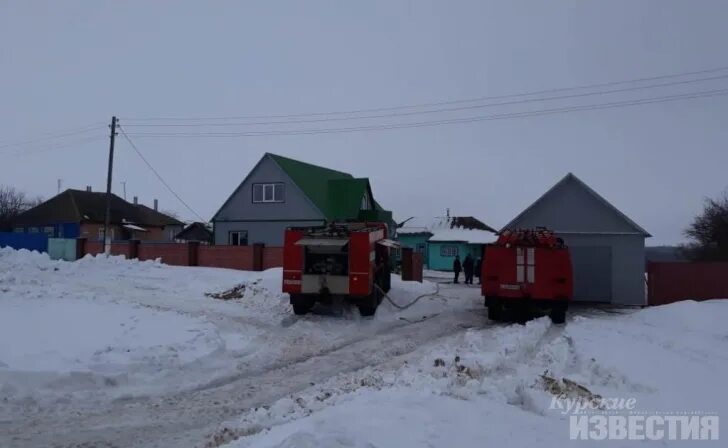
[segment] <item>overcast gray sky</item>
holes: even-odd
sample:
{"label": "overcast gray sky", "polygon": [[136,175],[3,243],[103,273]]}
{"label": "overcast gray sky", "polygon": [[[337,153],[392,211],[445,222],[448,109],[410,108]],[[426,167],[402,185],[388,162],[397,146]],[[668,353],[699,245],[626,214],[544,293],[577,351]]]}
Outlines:
{"label": "overcast gray sky", "polygon": [[[104,189],[108,144],[106,124],[115,113],[129,132],[230,132],[279,129],[315,129],[436,120],[607,102],[728,88],[728,78],[613,94],[416,116],[275,126],[204,128],[139,128],[132,119],[147,117],[215,117],[309,113],[396,106],[511,94],[663,75],[728,66],[728,1],[702,1],[333,1],[187,2],[173,1],[1,1],[0,6],[0,182],[48,197],[56,193],[58,177],[65,187]],[[570,170],[655,236],[647,244],[680,242],[683,229],[701,208],[703,197],[721,195],[727,188],[728,96],[714,97],[553,115],[414,128],[333,134],[221,138],[157,138],[132,136],[133,141],[184,200],[209,219],[264,152],[272,152],[371,178],[375,197],[399,218],[440,216],[448,206],[454,215],[473,215],[496,227],[503,225]],[[122,195],[121,181],[126,181],[128,198],[137,194],[144,203],[159,197],[162,208],[194,218],[156,179],[122,138],[118,140],[113,191]],[[48,137],[45,133],[72,131],[97,123],[96,130],[19,146],[3,146],[19,141]]]}

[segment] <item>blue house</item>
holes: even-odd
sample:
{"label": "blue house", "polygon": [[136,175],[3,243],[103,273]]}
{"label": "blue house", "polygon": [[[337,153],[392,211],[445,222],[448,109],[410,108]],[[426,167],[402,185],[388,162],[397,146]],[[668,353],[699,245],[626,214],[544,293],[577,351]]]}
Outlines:
{"label": "blue house", "polygon": [[469,254],[475,259],[482,258],[485,245],[494,241],[496,230],[473,217],[446,217],[438,219],[431,227],[432,235],[428,240],[427,250],[428,268],[434,270],[451,271],[456,256],[460,257],[461,261]]}
{"label": "blue house", "polygon": [[462,260],[469,254],[476,259],[482,257],[485,244],[493,242],[495,238],[495,230],[486,224],[471,216],[459,217],[447,217],[436,218],[426,224],[416,219],[399,228],[397,232],[398,238],[403,247],[409,247],[422,254],[424,265],[433,270],[451,271],[456,255]]}
{"label": "blue house", "polygon": [[412,248],[415,252],[422,254],[423,264],[427,267],[428,261],[427,241],[433,234],[425,227],[402,227],[397,230],[398,239],[403,248],[404,247]]}

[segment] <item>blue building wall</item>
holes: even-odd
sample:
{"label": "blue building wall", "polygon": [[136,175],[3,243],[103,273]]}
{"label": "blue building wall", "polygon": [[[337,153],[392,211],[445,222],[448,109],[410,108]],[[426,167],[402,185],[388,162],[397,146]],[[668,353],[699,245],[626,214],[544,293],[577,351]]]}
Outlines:
{"label": "blue building wall", "polygon": [[34,250],[40,252],[47,252],[48,248],[48,235],[44,233],[30,233],[8,232],[0,232],[0,247],[10,247],[14,249],[23,249]]}
{"label": "blue building wall", "polygon": [[428,244],[428,268],[433,270],[448,271],[452,271],[453,263],[455,259],[455,255],[459,255],[461,263],[469,253],[477,262],[478,258],[482,257],[484,244],[470,244],[463,242],[434,242],[430,241]]}
{"label": "blue building wall", "polygon": [[[43,233],[52,238],[78,238],[80,235],[80,223],[48,223],[48,224],[37,226],[32,226],[16,227],[14,231],[21,234],[25,233],[30,234],[39,233]],[[52,228],[52,232],[46,232],[46,228]]]}
{"label": "blue building wall", "polygon": [[420,251],[423,255],[423,263],[425,266],[429,266],[428,259],[427,240],[432,235],[428,234],[399,234],[398,239],[402,245],[402,246],[411,248],[416,251]]}

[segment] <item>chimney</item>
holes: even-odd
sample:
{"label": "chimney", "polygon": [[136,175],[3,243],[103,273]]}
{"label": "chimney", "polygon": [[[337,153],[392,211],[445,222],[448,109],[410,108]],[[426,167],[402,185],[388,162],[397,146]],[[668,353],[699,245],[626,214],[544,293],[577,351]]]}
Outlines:
{"label": "chimney", "polygon": [[154,199],[154,207],[153,207],[156,212],[158,209],[158,200],[156,199]]}
{"label": "chimney", "polygon": [[88,192],[91,192],[92,190],[92,186],[88,185],[86,188],[87,193]]}
{"label": "chimney", "polygon": [[134,205],[138,205],[138,198],[139,197],[135,196],[133,198],[133,203]]}

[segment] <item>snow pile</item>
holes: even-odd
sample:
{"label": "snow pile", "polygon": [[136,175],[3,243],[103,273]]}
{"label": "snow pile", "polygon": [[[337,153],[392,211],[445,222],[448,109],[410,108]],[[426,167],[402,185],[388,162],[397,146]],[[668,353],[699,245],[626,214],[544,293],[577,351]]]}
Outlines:
{"label": "snow pile", "polygon": [[[562,446],[569,441],[568,415],[552,407],[554,382],[573,386],[559,389],[568,398],[591,396],[635,398],[638,410],[668,412],[698,411],[728,416],[728,393],[723,383],[728,371],[728,330],[723,323],[728,317],[728,302],[711,301],[701,303],[685,302],[617,316],[594,313],[588,317],[578,316],[566,326],[553,326],[545,317],[526,324],[467,331],[422,349],[396,363],[363,369],[352,374],[342,375],[273,404],[247,412],[241,419],[226,424],[227,442],[240,436],[230,447],[344,446],[391,447],[445,446],[472,447],[490,446],[531,447],[536,439],[541,447]],[[618,446],[633,446],[627,441]]]}

